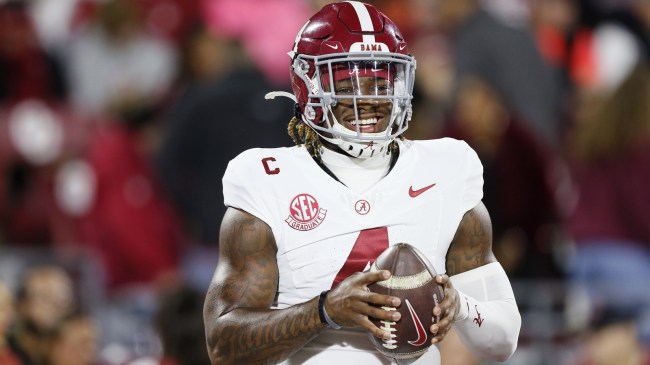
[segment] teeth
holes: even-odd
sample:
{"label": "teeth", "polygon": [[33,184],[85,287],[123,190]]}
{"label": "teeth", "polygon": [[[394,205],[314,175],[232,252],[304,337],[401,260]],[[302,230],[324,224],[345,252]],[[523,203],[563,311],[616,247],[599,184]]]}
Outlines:
{"label": "teeth", "polygon": [[353,125],[373,125],[377,123],[377,118],[368,118],[370,119],[365,119],[357,121],[352,122]]}

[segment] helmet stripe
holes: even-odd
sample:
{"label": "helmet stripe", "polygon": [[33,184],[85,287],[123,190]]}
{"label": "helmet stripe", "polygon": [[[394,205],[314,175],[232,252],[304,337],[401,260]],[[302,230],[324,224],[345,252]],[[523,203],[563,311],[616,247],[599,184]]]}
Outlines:
{"label": "helmet stripe", "polygon": [[310,22],[310,20],[308,20],[302,27],[296,36],[292,50],[288,53],[288,54],[292,60],[293,59],[297,51],[298,45],[302,36],[302,34],[307,26]]}
{"label": "helmet stripe", "polygon": [[[375,30],[369,13],[366,5],[360,2],[354,1],[347,1],[352,5],[356,12],[361,26],[361,30],[365,32],[374,32]],[[372,35],[363,35],[363,43],[375,43],[375,36],[371,34]]]}

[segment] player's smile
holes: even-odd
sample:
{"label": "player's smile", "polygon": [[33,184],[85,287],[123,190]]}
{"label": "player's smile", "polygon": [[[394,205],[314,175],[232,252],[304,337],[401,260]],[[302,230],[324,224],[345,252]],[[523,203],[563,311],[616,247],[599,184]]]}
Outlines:
{"label": "player's smile", "polygon": [[376,127],[381,119],[379,119],[375,117],[371,117],[369,118],[361,118],[358,120],[351,123],[353,127],[354,128],[358,126],[360,132],[365,133],[375,133],[376,131]]}
{"label": "player's smile", "polygon": [[357,125],[360,132],[363,133],[376,133],[381,132],[385,130],[384,126],[384,122],[385,118],[381,116],[373,115],[360,115],[358,120],[353,119],[345,122],[344,125],[347,128],[356,131]]}
{"label": "player's smile", "polygon": [[[358,127],[360,133],[376,133],[385,132],[389,121],[391,102],[377,102],[377,100],[367,99],[357,99],[358,113],[358,118],[357,120],[353,107],[347,103],[339,103],[337,107],[333,108],[333,112],[338,120],[342,123],[345,128],[356,132]],[[368,109],[372,109],[370,112]]]}

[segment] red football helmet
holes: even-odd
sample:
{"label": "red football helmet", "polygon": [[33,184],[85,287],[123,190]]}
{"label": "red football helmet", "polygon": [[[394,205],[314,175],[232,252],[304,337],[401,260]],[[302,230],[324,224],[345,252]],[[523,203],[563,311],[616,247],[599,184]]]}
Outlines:
{"label": "red football helmet", "polygon": [[[288,53],[292,57],[291,74],[292,88],[302,115],[302,120],[327,140],[338,145],[354,157],[368,157],[384,150],[388,143],[407,129],[411,114],[411,104],[416,60],[408,54],[407,45],[395,24],[387,17],[371,5],[355,1],[346,1],[326,5],[307,22],[298,33],[292,51]],[[371,133],[363,133],[360,126],[377,123],[377,119],[359,120],[358,104],[361,99],[370,99],[384,103],[391,102],[390,119],[385,130]],[[341,102],[346,103],[355,109],[354,130],[344,127],[334,116],[331,109]],[[359,85],[360,78],[369,77],[382,82],[370,92],[359,87],[348,87],[343,91],[331,86],[344,78],[350,86]]]}

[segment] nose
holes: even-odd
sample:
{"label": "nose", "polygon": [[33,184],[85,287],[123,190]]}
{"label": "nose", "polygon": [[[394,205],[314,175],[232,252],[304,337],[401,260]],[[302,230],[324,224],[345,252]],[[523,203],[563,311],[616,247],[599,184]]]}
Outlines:
{"label": "nose", "polygon": [[380,104],[380,100],[371,96],[364,96],[357,99],[357,106],[361,108],[362,107],[374,107],[379,105]]}

